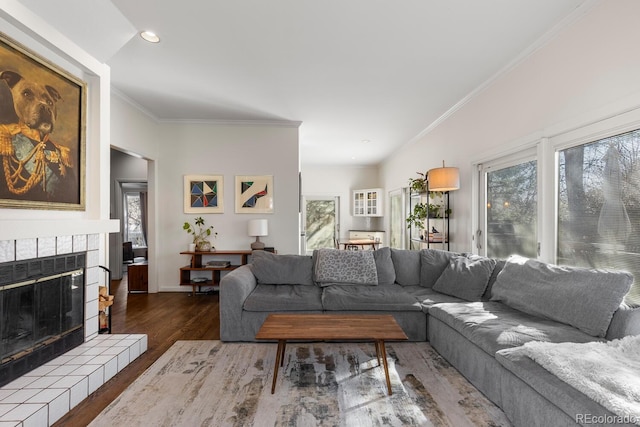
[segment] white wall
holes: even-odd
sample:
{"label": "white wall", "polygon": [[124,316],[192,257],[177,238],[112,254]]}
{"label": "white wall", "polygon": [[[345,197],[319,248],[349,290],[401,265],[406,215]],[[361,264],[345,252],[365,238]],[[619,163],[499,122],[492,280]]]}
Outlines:
{"label": "white wall", "polygon": [[640,55],[636,54],[640,37],[640,27],[636,22],[640,12],[640,2],[632,0],[599,2],[584,16],[499,78],[449,117],[416,142],[406,146],[381,166],[382,183],[387,190],[403,187],[416,170],[423,171],[440,165],[443,159],[448,166],[459,166],[461,173],[461,189],[452,193],[451,198],[453,213],[452,236],[452,251],[471,251],[472,221],[472,162],[488,158],[504,150],[516,150],[519,145],[558,134],[583,125],[607,118],[640,106]]}
{"label": "white wall", "polygon": [[[111,144],[119,150],[140,155],[149,161],[149,276],[149,291],[191,291],[179,285],[179,268],[188,264],[189,257],[178,254],[186,249],[191,240],[182,227],[185,221],[192,221],[198,214],[184,214],[183,209],[183,176],[191,174],[224,175],[224,213],[203,215],[208,225],[213,225],[219,236],[211,242],[217,249],[240,250],[249,249],[253,239],[246,235],[248,219],[265,218],[269,220],[269,236],[260,239],[283,254],[298,252],[298,172],[299,168],[298,123],[288,126],[250,125],[235,126],[210,123],[156,122],[115,93],[112,99],[111,125],[113,136]],[[274,214],[236,214],[234,203],[235,175],[274,175]]]}
{"label": "white wall", "polygon": [[384,226],[383,220],[378,218],[365,218],[352,216],[352,209],[351,194],[352,190],[374,188],[379,188],[379,167],[342,167],[305,165],[302,169],[302,195],[307,196],[340,196],[340,238],[346,238],[350,229],[358,229],[377,230]]}
{"label": "white wall", "polygon": [[[224,213],[203,215],[207,223],[214,226],[219,236],[211,242],[217,249],[240,250],[249,249],[254,238],[247,236],[248,219],[265,217],[269,222],[269,235],[260,239],[268,246],[273,246],[280,254],[293,254],[298,252],[298,166],[299,160],[297,126],[234,126],[207,124],[193,124],[168,123],[161,125],[162,133],[158,163],[157,202],[160,207],[157,217],[158,227],[156,260],[158,264],[159,290],[172,290],[179,282],[179,268],[188,264],[189,258],[178,253],[186,249],[191,240],[182,227],[183,223],[201,215],[183,213],[183,175],[202,174],[220,175],[224,176]],[[273,175],[274,214],[235,214],[235,175]]]}
{"label": "white wall", "polygon": [[[51,27],[46,21],[35,15],[18,2],[10,0],[4,0],[0,12],[0,31],[35,52],[43,58],[79,78],[87,83],[86,160],[85,170],[86,202],[84,211],[9,209],[0,209],[0,241],[14,239],[30,239],[40,237],[110,232],[117,229],[117,222],[109,221],[109,125],[109,100],[110,72],[108,67],[100,63]],[[100,241],[99,264],[106,262],[106,239],[103,234]]]}

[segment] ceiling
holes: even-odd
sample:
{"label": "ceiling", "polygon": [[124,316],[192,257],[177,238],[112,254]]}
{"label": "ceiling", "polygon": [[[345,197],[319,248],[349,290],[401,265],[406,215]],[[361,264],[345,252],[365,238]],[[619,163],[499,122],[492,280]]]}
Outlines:
{"label": "ceiling", "polygon": [[[587,0],[231,0],[59,0],[19,0],[92,55],[111,67],[112,87],[158,121],[176,121],[293,124],[300,122],[300,149],[302,165],[370,165],[379,163],[401,146],[415,139],[436,121],[511,64],[532,51],[546,34],[560,26]],[[159,44],[148,44],[137,35],[140,30],[152,30],[162,38]]]}

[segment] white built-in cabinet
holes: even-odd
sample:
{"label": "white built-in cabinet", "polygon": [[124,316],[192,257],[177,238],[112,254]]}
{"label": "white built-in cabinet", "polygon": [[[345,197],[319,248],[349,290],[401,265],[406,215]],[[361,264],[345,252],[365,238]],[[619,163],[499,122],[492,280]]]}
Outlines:
{"label": "white built-in cabinet", "polygon": [[368,189],[354,190],[352,202],[353,206],[353,216],[371,216],[376,217],[383,216],[383,193],[382,189],[379,188],[375,189]]}

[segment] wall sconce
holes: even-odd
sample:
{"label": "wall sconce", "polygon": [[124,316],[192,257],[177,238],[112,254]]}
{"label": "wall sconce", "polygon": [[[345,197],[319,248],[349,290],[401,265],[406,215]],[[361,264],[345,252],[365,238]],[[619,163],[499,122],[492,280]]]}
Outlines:
{"label": "wall sconce", "polygon": [[260,241],[260,237],[268,235],[268,219],[254,219],[249,221],[248,226],[248,236],[256,237],[256,241],[251,244],[251,250],[264,250],[265,244]]}
{"label": "wall sconce", "polygon": [[428,170],[428,187],[429,191],[440,191],[444,192],[458,190],[460,187],[459,168],[455,167],[445,167],[444,160],[442,168],[436,168]]}

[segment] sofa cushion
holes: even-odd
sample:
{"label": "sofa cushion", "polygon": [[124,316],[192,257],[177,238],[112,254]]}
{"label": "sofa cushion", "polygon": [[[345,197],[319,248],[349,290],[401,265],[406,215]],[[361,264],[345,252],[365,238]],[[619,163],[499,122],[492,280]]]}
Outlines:
{"label": "sofa cushion", "polygon": [[601,337],[605,336],[613,315],[620,305],[633,282],[633,277],[630,273],[619,271],[600,270],[578,267],[556,266],[520,256],[512,255],[508,260],[497,278],[492,290],[491,301],[501,301],[508,305],[521,311],[571,325],[591,335]]}
{"label": "sofa cushion", "polygon": [[491,297],[491,291],[499,273],[500,273],[506,263],[506,259],[496,259],[496,264],[494,268],[490,278],[486,289],[481,299],[484,301],[489,301]]}
{"label": "sofa cushion", "polygon": [[393,263],[391,256],[391,249],[388,247],[384,247],[378,249],[373,252],[377,272],[378,280],[378,285],[391,285],[395,283],[396,277],[395,271]]}
{"label": "sofa cushion", "polygon": [[403,291],[401,286],[395,284],[393,285],[376,286],[356,285],[336,285],[323,288],[322,299],[322,303],[324,310],[333,311],[421,311],[420,305],[415,298]]}
{"label": "sofa cushion", "polygon": [[453,257],[462,255],[458,253],[435,249],[428,248],[419,251],[420,256],[419,285],[429,288],[432,288],[443,272],[449,265]]}
{"label": "sofa cushion", "polygon": [[264,284],[275,285],[280,284],[303,285],[314,285],[312,274],[313,268],[313,264],[312,257],[299,255],[279,255],[264,251],[255,251],[252,253],[251,268],[259,284]]}
{"label": "sofa cushion", "polygon": [[314,281],[321,286],[329,286],[335,284],[374,285],[378,285],[378,279],[376,263],[374,257],[373,251],[347,251],[332,249],[319,249],[314,252],[315,263],[314,266]]}
{"label": "sofa cushion", "polygon": [[391,248],[391,256],[395,271],[396,277],[396,283],[403,286],[412,286],[420,284],[420,252],[418,251]]}
{"label": "sofa cushion", "polygon": [[608,330],[606,337],[608,340],[619,339],[629,335],[640,335],[640,306],[633,306],[623,302],[614,314]]}
{"label": "sofa cushion", "polygon": [[433,305],[429,310],[429,316],[436,318],[455,330],[489,354],[494,355],[496,351],[506,348],[520,346],[526,342],[533,341],[563,342],[567,341],[576,342],[587,342],[601,339],[596,338],[568,325],[551,320],[537,317],[516,310],[499,302],[464,302],[462,303],[445,303]]}
{"label": "sofa cushion", "polygon": [[[613,419],[614,414],[607,410],[595,401],[557,377],[523,354],[522,347],[499,350],[494,356],[497,362],[513,375],[502,375],[501,384],[504,390],[510,390],[517,391],[520,383],[515,379],[519,379],[542,396],[547,402],[551,402],[572,419],[576,420],[577,414],[589,414],[594,417],[609,416]],[[523,397],[515,395],[508,398],[508,406],[516,407]],[[505,413],[510,413],[509,409],[505,408]]]}
{"label": "sofa cushion", "polygon": [[403,290],[416,299],[421,305],[423,312],[427,313],[429,308],[435,304],[453,302],[465,302],[462,299],[452,296],[437,292],[432,289],[418,285],[416,286],[407,286],[403,287]]}
{"label": "sofa cushion", "polygon": [[469,301],[479,301],[484,293],[487,286],[493,270],[496,264],[496,260],[476,255],[463,256],[459,254],[451,257],[449,263],[433,286],[432,290],[442,293],[460,298]]}
{"label": "sofa cushion", "polygon": [[256,312],[272,312],[295,311],[318,311],[322,310],[322,306],[321,297],[322,291],[319,287],[315,286],[281,285],[261,285],[259,284],[245,300],[243,306],[244,310]]}

